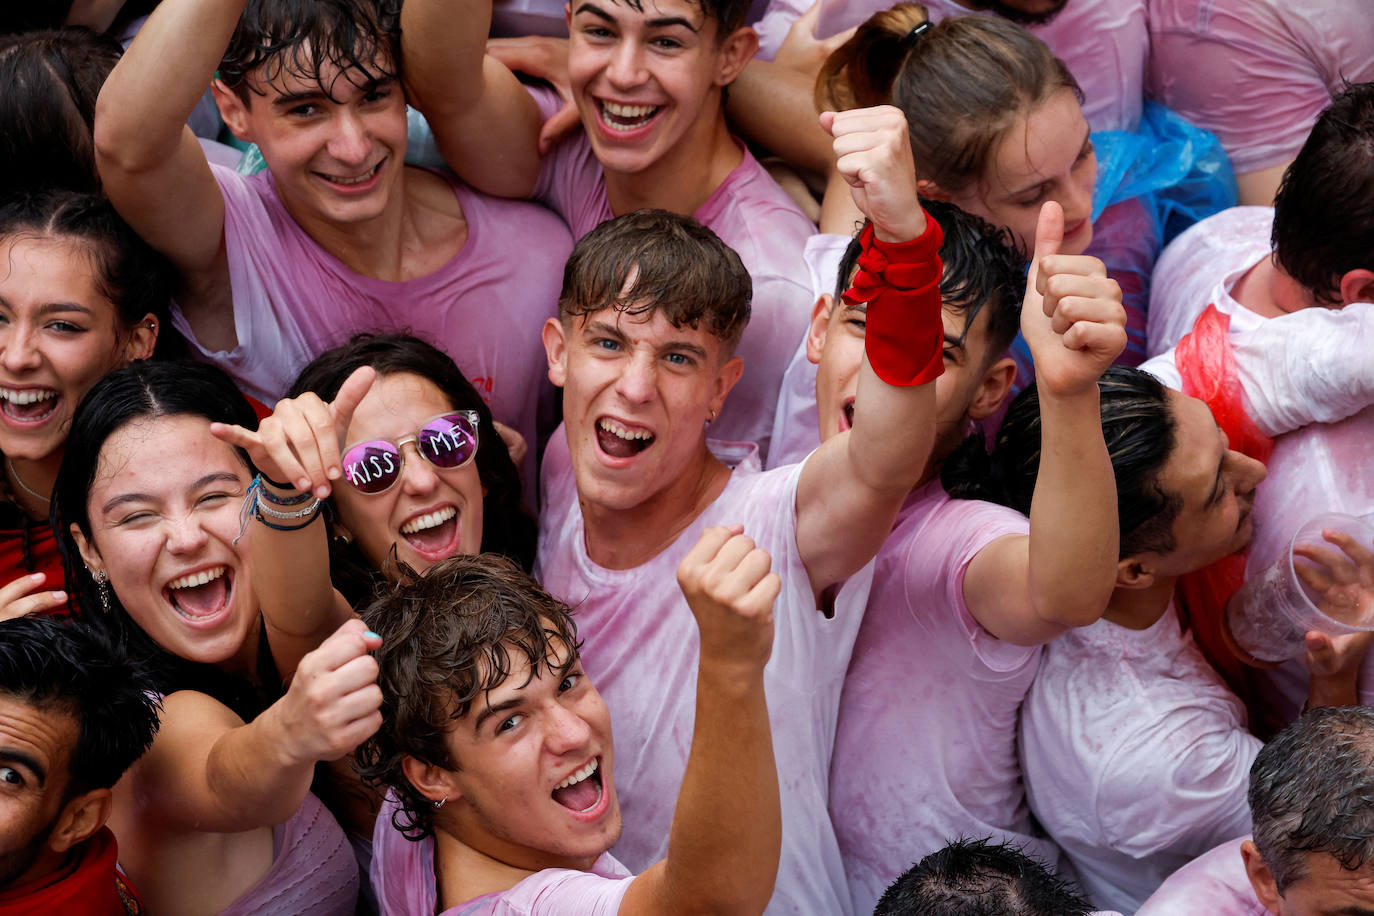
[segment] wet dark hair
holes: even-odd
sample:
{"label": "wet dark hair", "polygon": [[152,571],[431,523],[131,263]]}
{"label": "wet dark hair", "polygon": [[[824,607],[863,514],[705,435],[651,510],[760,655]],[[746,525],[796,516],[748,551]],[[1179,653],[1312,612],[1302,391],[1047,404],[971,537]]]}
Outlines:
{"label": "wet dark hair", "polygon": [[[657,209],[642,209],[606,221],[578,240],[565,266],[559,309],[565,323],[574,316],[587,316],[611,306],[634,317],[660,311],[675,328],[703,326],[726,345],[722,356],[731,355],[749,321],[752,282],[738,255],[707,228],[692,218]],[[626,291],[627,280],[634,276],[634,286]]]}
{"label": "wet dark hair", "polygon": [[[522,493],[519,473],[495,427],[490,408],[447,353],[409,334],[356,334],[348,343],[324,352],[305,367],[290,388],[289,398],[311,391],[327,402],[336,397],[345,380],[360,367],[371,366],[381,376],[403,373],[414,374],[434,384],[456,410],[471,409],[479,413],[478,450],[474,460],[484,489],[482,551],[504,555],[528,570],[533,564],[537,531],[533,517],[520,506]],[[356,608],[370,601],[384,581],[382,571],[373,568],[356,544],[330,538],[331,577],[336,586]]]}
{"label": "wet dark hair", "polygon": [[1009,844],[995,844],[989,839],[958,839],[927,856],[899,877],[880,898],[872,916],[1089,916],[1093,908],[1066,883],[1053,875],[1044,863]]}
{"label": "wet dark hair", "polygon": [[100,181],[95,167],[93,129],[96,99],[103,83],[123,52],[115,39],[82,27],[35,32],[0,38],[0,143],[0,200],[7,200],[11,195],[55,187],[91,192],[100,191]]}
{"label": "wet dark hair", "polygon": [[942,20],[913,42],[908,39],[913,28],[928,20],[926,8],[916,3],[900,3],[871,17],[823,63],[817,82],[817,108],[861,108],[890,103],[903,111],[909,123],[912,150],[918,176],[931,181],[946,193],[957,195],[985,177],[997,143],[1025,112],[1066,88],[1082,103],[1082,93],[1069,70],[1041,40],[1013,22],[989,16],[958,16]]}
{"label": "wet dark hair", "polygon": [[[248,721],[282,691],[266,638],[259,640],[259,687],[227,675],[215,666],[187,661],[164,650],[130,617],[112,588],[108,590],[110,609],[106,614],[94,578],[86,567],[71,531],[73,524],[89,542],[94,543],[88,505],[89,494],[100,466],[101,453],[106,440],[130,423],[188,415],[256,430],[257,415],[226,374],[215,367],[199,363],[146,361],[110,373],[92,387],[75,412],[51,501],[50,521],[59,539],[67,590],[81,617],[115,647],[149,669],[156,689],[163,695],[179,689],[194,689],[215,697]],[[245,452],[235,449],[245,466],[254,472]]]}
{"label": "wet dark hair", "polygon": [[146,673],[78,622],[36,615],[0,621],[0,693],[38,709],[54,710],[72,717],[79,727],[75,746],[69,749],[66,799],[94,789],[111,788],[151,744],[159,726],[158,700],[150,694],[152,687]]}
{"label": "wet dark hair", "polygon": [[966,0],[965,4],[971,9],[990,12],[1016,23],[1026,26],[1045,24],[1056,18],[1069,0],[1059,0],[1051,10],[1041,13],[1029,12],[1005,0]]}
{"label": "wet dark hair", "polygon": [[467,714],[478,698],[503,683],[520,664],[529,663],[532,677],[542,669],[560,675],[578,663],[580,645],[569,607],[546,592],[533,578],[502,557],[457,555],[432,566],[423,576],[410,573],[363,612],[364,622],[384,640],[374,654],[380,669],[377,682],[383,692],[382,727],[355,752],[355,765],[366,785],[392,788],[399,802],[392,824],[410,839],[419,840],[433,833],[433,804],[413,787],[402,770],[405,757],[448,769],[459,769],[461,762],[452,760],[444,740],[453,723]]}
{"label": "wet dark hair", "polygon": [[170,311],[174,277],[168,262],[150,247],[119,217],[111,203],[97,194],[58,188],[16,193],[0,202],[0,238],[56,236],[79,240],[86,244],[99,293],[115,305],[119,325],[128,330],[150,313],[159,320],[157,356],[175,355],[182,343],[171,326]]}
{"label": "wet dark hair", "polygon": [[[333,66],[343,77],[364,88],[399,75],[401,0],[248,0],[219,66],[218,78],[247,105],[250,91],[265,94],[251,83],[250,77],[271,81],[286,73],[318,84],[321,72]],[[333,99],[332,85],[319,84],[326,97]]]}
{"label": "wet dark hair", "polygon": [[[1150,552],[1164,555],[1177,547],[1171,527],[1182,507],[1182,497],[1164,490],[1159,481],[1177,444],[1177,425],[1164,388],[1153,376],[1136,369],[1114,366],[1106,370],[1099,382],[1103,434],[1115,475],[1120,529],[1120,554],[1122,558]],[[1041,456],[1041,430],[1037,388],[1033,383],[1012,401],[989,456],[981,433],[969,438],[944,462],[941,478],[946,491],[954,498],[983,500],[1008,506],[1029,516]]]}
{"label": "wet dark hair", "polygon": [[[0,4],[0,35],[5,35],[44,29],[58,29],[65,26],[73,5],[73,0],[27,0],[27,2],[13,2]],[[147,15],[156,7],[158,0],[125,0],[106,33],[112,35],[119,35],[129,23],[138,18]]]}
{"label": "wet dark hair", "polygon": [[[749,0],[690,0],[702,9],[703,15],[718,22],[716,40],[721,40],[746,24],[746,20],[752,4]],[[638,12],[644,12],[643,0],[611,0],[625,5]]]}
{"label": "wet dark hair", "polygon": [[[964,327],[958,342],[963,345],[969,329],[983,310],[988,311],[987,350],[982,363],[989,365],[1007,351],[1019,330],[1020,312],[1025,295],[1026,275],[1024,259],[1007,229],[994,226],[948,202],[925,200],[921,202],[929,215],[940,224],[944,239],[939,252],[943,270],[940,285],[943,307],[964,315]],[[839,302],[850,283],[862,250],[856,234],[843,255],[839,266],[835,302]]]}
{"label": "wet dark hair", "polygon": [[1262,747],[1251,768],[1248,799],[1253,822],[1253,842],[1273,876],[1280,894],[1308,874],[1308,855],[1331,855],[1348,871],[1369,869],[1374,860],[1374,708],[1365,706],[1320,707],[1307,711]]}
{"label": "wet dark hair", "polygon": [[1319,117],[1302,149],[1286,170],[1275,198],[1272,242],[1277,263],[1322,304],[1340,304],[1339,279],[1350,270],[1374,270],[1374,82],[1348,84]]}

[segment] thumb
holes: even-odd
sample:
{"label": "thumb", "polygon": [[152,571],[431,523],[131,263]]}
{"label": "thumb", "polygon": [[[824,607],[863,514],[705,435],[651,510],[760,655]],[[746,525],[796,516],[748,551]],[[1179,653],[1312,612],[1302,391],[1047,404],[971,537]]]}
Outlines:
{"label": "thumb", "polygon": [[351,417],[372,386],[376,378],[376,371],[370,366],[364,365],[353,371],[340,387],[331,405],[336,421],[340,424],[340,428],[346,428],[351,421]]}
{"label": "thumb", "polygon": [[1062,207],[1057,201],[1050,200],[1044,203],[1039,214],[1036,230],[1034,256],[1036,260],[1059,252],[1063,240],[1064,222]]}
{"label": "thumb", "polygon": [[821,128],[833,136],[833,126],[837,113],[833,111],[825,111],[818,114],[818,118]]}

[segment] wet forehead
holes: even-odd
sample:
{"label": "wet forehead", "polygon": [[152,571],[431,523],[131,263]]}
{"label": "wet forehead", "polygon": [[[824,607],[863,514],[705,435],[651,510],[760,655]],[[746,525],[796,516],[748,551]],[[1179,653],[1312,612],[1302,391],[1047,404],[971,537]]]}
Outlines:
{"label": "wet forehead", "polygon": [[990,185],[992,189],[1006,193],[1021,192],[1039,183],[1066,176],[1076,162],[1090,136],[1089,126],[1076,99],[1070,90],[1063,88],[1019,118],[997,145]]}
{"label": "wet forehead", "polygon": [[1225,454],[1221,434],[1213,416],[1205,403],[1196,398],[1188,397],[1171,390],[1168,394],[1176,421],[1176,442],[1163,476],[1166,489],[1182,496],[1187,507],[1197,509],[1209,501],[1215,487],[1219,467]]}
{"label": "wet forehead", "polygon": [[18,756],[30,759],[43,769],[43,786],[48,787],[64,782],[66,763],[77,739],[78,727],[76,719],[68,709],[56,704],[34,705],[31,701],[0,692],[0,765],[13,766]]}

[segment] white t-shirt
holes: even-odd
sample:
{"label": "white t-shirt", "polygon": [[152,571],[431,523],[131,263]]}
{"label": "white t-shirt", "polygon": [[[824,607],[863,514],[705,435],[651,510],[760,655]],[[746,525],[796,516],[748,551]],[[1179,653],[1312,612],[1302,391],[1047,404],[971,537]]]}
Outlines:
{"label": "white t-shirt", "polygon": [[[1072,0],[1049,23],[1028,27],[1066,64],[1085,94],[1084,113],[1093,130],[1135,130],[1140,120],[1149,46],[1146,0]],[[759,57],[773,59],[793,22],[811,6],[811,0],[771,0],[763,17],[754,26],[760,38]],[[829,25],[825,37],[858,25],[877,12],[892,6],[883,0],[827,0],[821,14],[822,25]],[[933,23],[953,16],[978,14],[954,0],[923,0]]]}
{"label": "white t-shirt", "polygon": [[[744,362],[744,371],[712,426],[712,435],[723,440],[758,443],[761,455],[767,457],[776,402],[785,369],[808,325],[813,300],[802,254],[806,241],[817,229],[746,148],[742,161],[692,215],[739,255],[753,282],[751,317],[735,352]],[[584,133],[579,130],[546,154],[534,195],[564,217],[577,239],[614,216],[606,192],[604,171]],[[546,119],[562,106],[560,97],[549,89],[530,91]]]}
{"label": "white t-shirt", "polygon": [[762,473],[753,447],[734,443],[709,442],[718,458],[736,468],[722,494],[658,556],[634,569],[612,570],[595,565],[586,553],[583,522],[565,436],[560,430],[551,441],[541,470],[544,498],[536,572],[547,590],[573,607],[586,670],[608,704],[615,738],[617,787],[625,829],[613,852],[631,869],[640,871],[664,857],[693,731],[699,637],[695,620],[676,583],[676,567],[707,526],[737,523],[769,554],[784,586],[774,608],[774,649],[764,675],[781,794],[783,843],[776,887],[769,914],[849,914],[848,895],[837,842],[826,809],[828,776],[841,686],[868,590],[862,574],[848,581],[831,620],[818,611],[796,543],[796,493],[800,464]]}
{"label": "white t-shirt", "polygon": [[1246,799],[1249,769],[1262,743],[1247,731],[1245,708],[1205,660],[1190,634],[1183,632],[1174,606],[1147,630],[1131,630],[1105,620],[1070,632],[1045,647],[1039,673],[1023,707],[1020,748],[1031,809],[1073,864],[1094,905],[1133,912],[1173,871],[1218,843],[1249,830],[1250,819]]}
{"label": "white t-shirt", "polygon": [[1269,916],[1269,912],[1258,900],[1246,873],[1240,849],[1249,836],[1243,836],[1222,844],[1186,865],[1169,877],[1138,911],[1136,916],[1235,916]]}
{"label": "white t-shirt", "polygon": [[[439,916],[615,916],[634,876],[608,854],[600,855],[589,871],[555,868],[543,869],[502,892],[483,895],[442,911]],[[420,841],[409,840],[393,826],[392,816],[398,807],[391,795],[386,796],[375,823],[370,877],[382,916],[425,916],[438,912],[438,898],[434,864],[435,841],[432,836]]]}
{"label": "white t-shirt", "polygon": [[994,638],[973,619],[964,599],[964,574],[973,558],[996,539],[1029,533],[1029,519],[1014,510],[982,501],[949,499],[937,478],[911,494],[875,563],[873,587],[845,681],[831,773],[830,810],[844,859],[855,913],[870,913],[886,887],[915,862],[957,838],[992,836],[996,842],[1011,842],[1054,866],[1059,852],[1046,838],[1034,836],[1016,749],[1018,713],[1038,667],[1041,647],[1019,647]]}

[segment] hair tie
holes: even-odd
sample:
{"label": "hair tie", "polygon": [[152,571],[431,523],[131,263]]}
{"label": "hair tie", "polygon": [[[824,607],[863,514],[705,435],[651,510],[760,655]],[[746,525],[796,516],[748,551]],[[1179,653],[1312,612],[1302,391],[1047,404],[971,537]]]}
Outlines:
{"label": "hair tie", "polygon": [[932,24],[927,20],[921,22],[911,29],[903,39],[901,43],[904,50],[909,51],[917,42],[922,36],[932,28]]}

